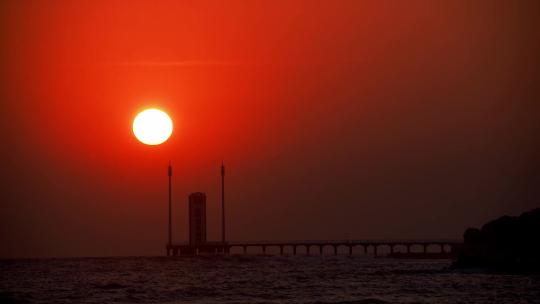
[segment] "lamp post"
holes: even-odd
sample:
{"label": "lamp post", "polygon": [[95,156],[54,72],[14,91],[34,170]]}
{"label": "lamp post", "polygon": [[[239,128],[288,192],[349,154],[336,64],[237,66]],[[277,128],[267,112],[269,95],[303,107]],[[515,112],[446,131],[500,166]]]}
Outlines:
{"label": "lamp post", "polygon": [[221,169],[221,197],[222,217],[222,242],[224,246],[226,241],[225,232],[225,188],[224,184],[225,170],[224,164],[222,162]]}
{"label": "lamp post", "polygon": [[169,162],[168,171],[168,207],[169,211],[168,216],[168,245],[172,245],[172,194],[172,167],[170,163]]}

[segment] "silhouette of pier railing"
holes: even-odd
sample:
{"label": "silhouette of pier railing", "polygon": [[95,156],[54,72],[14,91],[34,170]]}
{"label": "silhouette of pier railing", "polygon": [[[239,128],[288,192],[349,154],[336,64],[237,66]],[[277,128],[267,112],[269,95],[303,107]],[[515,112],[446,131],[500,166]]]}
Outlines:
{"label": "silhouette of pier railing", "polygon": [[250,248],[259,248],[262,254],[266,254],[269,248],[275,248],[279,249],[279,255],[285,255],[285,249],[292,249],[292,255],[299,255],[298,248],[304,248],[306,256],[316,252],[321,256],[326,247],[333,249],[333,254],[337,255],[340,248],[344,248],[348,249],[348,255],[353,255],[354,248],[361,247],[365,255],[370,254],[378,256],[379,252],[379,248],[386,247],[392,256],[398,248],[404,249],[406,254],[411,254],[413,247],[420,247],[422,251],[416,253],[427,255],[429,247],[438,247],[436,253],[447,256],[453,255],[462,244],[461,240],[447,239],[424,239],[422,240],[307,240],[285,241],[247,241],[217,242],[208,242],[195,245],[190,245],[186,243],[178,243],[167,246],[167,255],[171,256],[184,255],[211,254],[229,254],[231,250],[240,248],[244,254],[248,254]]}

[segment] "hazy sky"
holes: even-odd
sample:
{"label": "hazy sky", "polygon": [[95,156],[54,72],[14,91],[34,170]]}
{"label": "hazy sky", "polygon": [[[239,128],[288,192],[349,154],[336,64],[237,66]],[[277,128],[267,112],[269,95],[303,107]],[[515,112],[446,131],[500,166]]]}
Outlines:
{"label": "hazy sky", "polygon": [[[0,257],[127,255],[163,255],[167,228],[167,164],[170,159],[174,167],[174,240],[187,240],[187,195],[195,191],[207,192],[209,239],[219,240],[219,165],[223,159],[227,167],[228,237],[234,240],[279,240],[369,238],[460,238],[464,229],[504,214],[517,214],[540,205],[539,105],[540,101],[540,1],[381,1],[1,1],[0,6],[0,111],[1,150]],[[133,137],[131,123],[138,110],[157,106],[170,113],[176,127],[168,143],[156,147],[144,146]]]}

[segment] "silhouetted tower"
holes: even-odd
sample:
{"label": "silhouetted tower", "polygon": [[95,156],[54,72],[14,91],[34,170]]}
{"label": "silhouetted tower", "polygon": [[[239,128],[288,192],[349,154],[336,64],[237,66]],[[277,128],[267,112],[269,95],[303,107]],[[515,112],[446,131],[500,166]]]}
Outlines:
{"label": "silhouetted tower", "polygon": [[171,180],[172,178],[172,167],[170,162],[169,161],[168,172],[168,205],[169,209],[168,218],[168,244],[171,245],[172,243],[172,214],[171,216],[172,210],[172,202],[171,204],[172,198]]}
{"label": "silhouetted tower", "polygon": [[224,182],[225,170],[224,164],[222,162],[221,169],[221,193],[222,221],[222,242],[224,243],[226,242],[225,231],[225,186]]}
{"label": "silhouetted tower", "polygon": [[206,195],[200,192],[196,192],[189,195],[189,241],[190,245],[195,245],[207,242],[206,241]]}

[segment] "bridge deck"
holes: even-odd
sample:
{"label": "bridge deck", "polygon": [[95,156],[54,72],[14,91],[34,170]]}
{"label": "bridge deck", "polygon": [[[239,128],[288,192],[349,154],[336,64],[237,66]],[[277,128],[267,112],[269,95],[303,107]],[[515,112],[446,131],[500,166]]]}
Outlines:
{"label": "bridge deck", "polygon": [[[439,246],[441,254],[452,253],[461,246],[462,242],[454,239],[423,239],[421,240],[306,240],[284,241],[233,241],[224,243],[220,242],[208,242],[195,245],[191,245],[187,243],[177,243],[166,246],[167,255],[191,255],[203,253],[228,254],[232,248],[238,247],[243,248],[243,252],[246,253],[249,247],[260,247],[265,254],[267,247],[279,247],[280,254],[284,254],[284,247],[292,247],[294,255],[297,255],[297,247],[304,247],[309,255],[311,247],[318,247],[321,255],[324,247],[329,246],[334,247],[334,254],[337,255],[339,247],[344,246],[349,249],[349,255],[352,255],[354,246],[362,246],[366,255],[369,247],[373,248],[373,254],[377,257],[378,247],[383,246],[390,248],[390,254],[394,254],[394,247],[399,246],[405,246],[407,254],[411,253],[411,246],[423,246],[423,254],[427,254],[427,247],[433,245]],[[444,249],[449,247],[449,251]]]}

